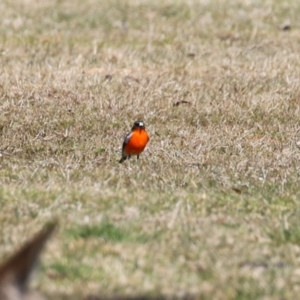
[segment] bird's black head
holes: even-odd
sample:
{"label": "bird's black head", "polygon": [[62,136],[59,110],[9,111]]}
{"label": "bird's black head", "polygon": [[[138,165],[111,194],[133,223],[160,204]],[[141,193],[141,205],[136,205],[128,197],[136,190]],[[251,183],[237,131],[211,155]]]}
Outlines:
{"label": "bird's black head", "polygon": [[142,121],[137,121],[135,122],[134,123],[134,124],[132,128],[132,130],[139,129],[145,129],[145,123]]}

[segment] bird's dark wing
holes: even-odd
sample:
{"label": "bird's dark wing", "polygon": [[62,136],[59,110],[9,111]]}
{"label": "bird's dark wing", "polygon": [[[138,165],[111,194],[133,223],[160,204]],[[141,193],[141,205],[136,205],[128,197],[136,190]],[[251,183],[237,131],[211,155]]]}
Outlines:
{"label": "bird's dark wing", "polygon": [[124,141],[122,147],[122,153],[125,147],[128,143],[128,142],[130,139],[132,135],[132,132],[129,133],[125,136]]}

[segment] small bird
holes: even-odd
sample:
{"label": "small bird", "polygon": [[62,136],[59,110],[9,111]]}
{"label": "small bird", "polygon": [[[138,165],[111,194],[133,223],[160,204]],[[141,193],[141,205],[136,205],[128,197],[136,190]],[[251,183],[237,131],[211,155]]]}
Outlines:
{"label": "small bird", "polygon": [[139,159],[139,157],[140,153],[144,150],[149,140],[149,136],[145,128],[145,125],[143,121],[136,121],[133,126],[131,130],[125,137],[122,148],[122,157],[119,162],[120,163],[121,163],[132,156],[130,155],[137,155],[137,159]]}

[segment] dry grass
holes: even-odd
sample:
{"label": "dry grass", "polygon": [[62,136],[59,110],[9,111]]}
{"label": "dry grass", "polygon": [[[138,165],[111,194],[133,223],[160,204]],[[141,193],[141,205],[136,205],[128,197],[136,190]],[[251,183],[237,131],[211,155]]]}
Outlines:
{"label": "dry grass", "polygon": [[[8,1],[1,1],[2,20],[0,26],[1,59],[0,90],[0,182],[0,216],[1,258],[53,217],[60,218],[60,231],[50,243],[37,284],[52,299],[82,299],[89,294],[158,294],[179,296],[188,293],[198,295],[200,299],[297,299],[300,287],[299,167],[300,152],[297,147],[300,91],[299,28],[300,4],[295,1],[145,1],[47,1],[29,0]],[[122,139],[135,120],[140,118],[144,120],[151,136],[150,144],[140,159],[118,164]],[[284,31],[278,27],[288,19],[292,30]]]}

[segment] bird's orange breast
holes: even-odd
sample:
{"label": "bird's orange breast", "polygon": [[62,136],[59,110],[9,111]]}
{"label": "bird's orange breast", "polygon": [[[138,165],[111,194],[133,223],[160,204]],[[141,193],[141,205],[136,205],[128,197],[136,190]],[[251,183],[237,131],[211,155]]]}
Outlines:
{"label": "bird's orange breast", "polygon": [[145,148],[149,140],[149,136],[147,132],[145,130],[141,129],[137,129],[133,131],[131,136],[127,144],[124,149],[127,154],[130,155],[137,155],[141,153]]}

